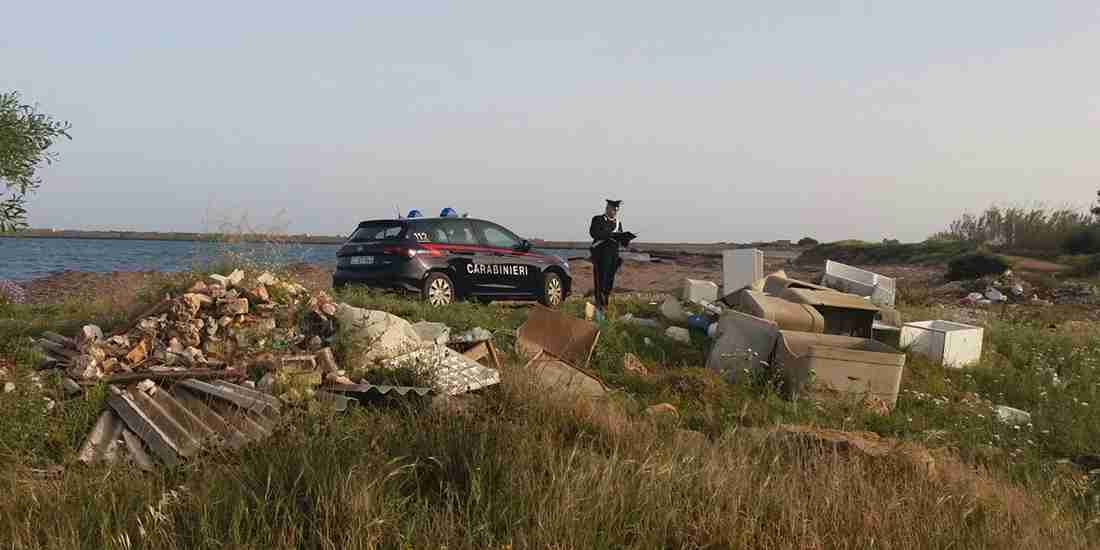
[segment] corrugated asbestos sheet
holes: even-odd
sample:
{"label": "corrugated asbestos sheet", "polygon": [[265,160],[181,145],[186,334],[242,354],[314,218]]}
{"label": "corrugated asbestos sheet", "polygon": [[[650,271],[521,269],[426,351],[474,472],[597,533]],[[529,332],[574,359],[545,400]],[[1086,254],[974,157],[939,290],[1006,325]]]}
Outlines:
{"label": "corrugated asbestos sheet", "polygon": [[327,386],[323,388],[324,390],[341,394],[346,394],[359,396],[365,398],[379,397],[394,394],[401,396],[406,396],[410,394],[421,397],[428,395],[433,392],[432,388],[426,387],[417,387],[367,384],[351,384],[349,385],[339,385]]}
{"label": "corrugated asbestos sheet", "polygon": [[113,393],[108,399],[108,409],[103,412],[81,448],[78,458],[84,463],[112,462],[125,458],[146,471],[154,468],[156,461],[169,466],[196,455],[203,449],[222,447],[236,448],[270,436],[279,416],[281,405],[277,398],[242,386],[223,381],[207,382],[189,379],[177,383],[169,390],[159,384],[140,389],[136,385],[120,390],[112,387]]}

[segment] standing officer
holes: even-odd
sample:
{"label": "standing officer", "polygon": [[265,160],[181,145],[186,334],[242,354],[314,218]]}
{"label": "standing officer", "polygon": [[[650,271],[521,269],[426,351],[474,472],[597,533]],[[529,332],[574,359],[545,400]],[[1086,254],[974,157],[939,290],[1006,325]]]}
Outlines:
{"label": "standing officer", "polygon": [[626,246],[635,236],[631,233],[622,233],[622,226],[618,216],[622,201],[618,200],[606,200],[606,209],[604,214],[593,217],[590,226],[590,235],[593,240],[591,254],[594,276],[594,298],[598,318],[602,318],[610,299],[616,273],[622,262],[619,256],[620,246]]}

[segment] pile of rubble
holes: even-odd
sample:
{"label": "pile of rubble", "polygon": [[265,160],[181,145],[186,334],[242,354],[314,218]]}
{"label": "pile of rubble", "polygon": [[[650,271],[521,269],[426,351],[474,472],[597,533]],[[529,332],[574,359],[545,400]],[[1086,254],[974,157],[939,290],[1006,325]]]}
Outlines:
{"label": "pile of rubble", "polygon": [[[395,315],[335,303],[324,291],[310,293],[302,286],[265,273],[249,280],[241,269],[227,275],[211,275],[208,281],[197,281],[179,296],[168,296],[121,330],[108,335],[95,325],[84,326],[74,338],[47,332],[38,342],[47,359],[42,366],[65,371],[64,384],[70,396],[79,393],[82,387],[106,382],[110,388],[109,407],[87,440],[80,456],[88,463],[125,456],[144,469],[151,464],[150,456],[170,465],[210,445],[237,444],[269,436],[283,404],[326,403],[341,411],[365,399],[392,394],[403,396],[454,395],[500,383],[499,360],[489,332],[479,328],[452,337],[449,327],[435,323],[412,324]],[[415,386],[388,386],[369,383],[376,369],[412,370],[423,384]],[[342,368],[332,347],[339,338],[345,349]],[[488,357],[496,368],[478,363]]]}

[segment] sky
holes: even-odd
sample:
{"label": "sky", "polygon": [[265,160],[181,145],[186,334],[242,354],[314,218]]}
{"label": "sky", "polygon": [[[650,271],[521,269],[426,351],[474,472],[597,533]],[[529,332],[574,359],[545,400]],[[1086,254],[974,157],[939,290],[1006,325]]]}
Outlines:
{"label": "sky", "polygon": [[651,242],[740,242],[798,238],[920,241],[961,214],[997,204],[1087,205],[1100,185],[1100,1],[1082,1],[766,2],[330,2],[199,2],[163,4],[154,2],[18,2],[4,8],[0,45],[0,90],[17,90],[44,111],[72,123],[72,139],[55,146],[60,161],[41,170],[44,183],[29,207],[33,227],[162,231],[212,231],[234,226],[317,234],[347,234],[357,222],[415,208],[433,213],[447,206],[504,224],[527,238],[582,240],[605,198],[623,199],[623,226]]}

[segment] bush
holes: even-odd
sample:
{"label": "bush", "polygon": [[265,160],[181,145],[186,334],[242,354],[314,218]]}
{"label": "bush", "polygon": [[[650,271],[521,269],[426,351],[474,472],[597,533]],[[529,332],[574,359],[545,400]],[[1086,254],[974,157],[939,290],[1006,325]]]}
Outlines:
{"label": "bush", "polygon": [[1070,254],[1091,254],[1100,253],[1100,226],[1086,226],[1076,230],[1063,242],[1063,249]]}
{"label": "bush", "polygon": [[25,302],[26,298],[26,291],[17,284],[9,280],[4,279],[0,279],[0,305],[7,304],[21,304]]}
{"label": "bush", "polygon": [[808,236],[801,239],[796,243],[800,246],[815,246],[821,243],[817,240]]}
{"label": "bush", "polygon": [[959,256],[949,262],[946,277],[950,281],[966,279],[975,279],[990,275],[999,275],[1008,269],[1008,264],[1000,257],[986,253],[978,252]]}

